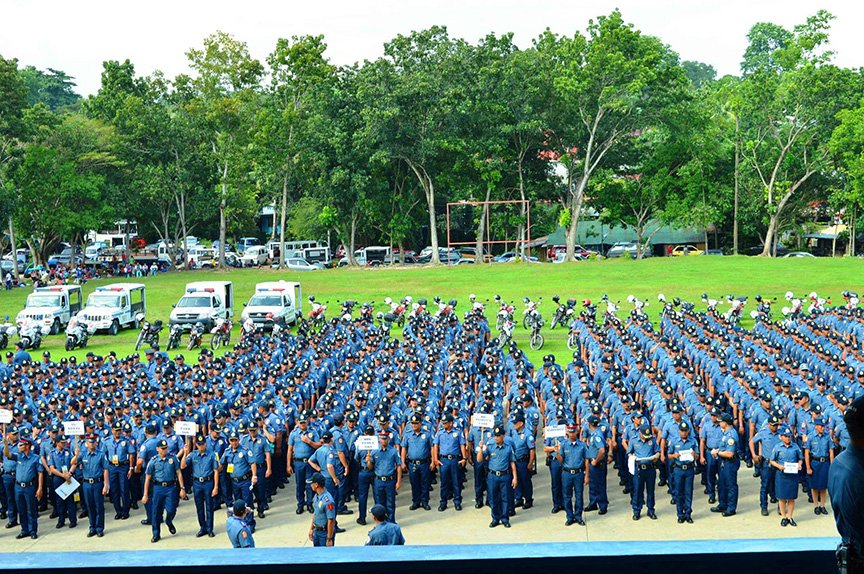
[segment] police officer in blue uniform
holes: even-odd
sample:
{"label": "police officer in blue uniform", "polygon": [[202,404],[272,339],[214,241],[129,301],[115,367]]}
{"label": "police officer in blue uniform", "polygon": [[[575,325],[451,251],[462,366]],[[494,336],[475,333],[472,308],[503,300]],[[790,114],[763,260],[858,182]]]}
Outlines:
{"label": "police officer in blue uniform", "polygon": [[462,484],[459,477],[459,469],[465,466],[466,458],[466,440],[463,433],[454,428],[454,415],[447,413],[442,419],[442,426],[435,435],[433,444],[432,457],[436,467],[440,469],[441,478],[439,512],[446,510],[448,501],[452,498],[454,502],[454,508],[460,512],[462,508]]}
{"label": "police officer in blue uniform", "polygon": [[564,506],[567,516],[565,525],[569,526],[573,524],[586,525],[582,517],[584,501],[584,487],[590,483],[590,470],[591,464],[588,455],[588,449],[584,442],[579,438],[579,426],[570,423],[566,428],[567,436],[566,440],[559,442],[555,447],[555,455],[561,466]]}
{"label": "police officer in blue uniform", "polygon": [[825,430],[825,419],[820,417],[814,420],[814,432],[810,434],[804,444],[804,451],[806,467],[810,482],[810,487],[814,500],[814,515],[829,515],[825,506],[830,466],[834,459],[831,436]]}
{"label": "police officer in blue uniform", "polygon": [[628,454],[635,456],[634,490],[631,496],[631,504],[633,511],[633,520],[640,520],[643,503],[647,506],[649,518],[656,520],[655,503],[656,466],[660,456],[659,446],[648,424],[642,424],[639,429],[639,436],[629,442]]}
{"label": "police officer in blue uniform", "polygon": [[311,490],[308,484],[308,478],[314,472],[308,464],[309,459],[321,445],[316,432],[308,428],[308,419],[304,413],[297,418],[297,426],[289,433],[286,457],[286,471],[289,476],[296,474],[296,499],[297,505],[296,514],[302,514],[305,508],[311,512]]}
{"label": "police officer in blue uniform", "polygon": [[776,492],[775,488],[776,478],[776,468],[769,463],[775,447],[780,443],[780,419],[775,416],[771,416],[766,423],[750,440],[750,448],[753,462],[759,470],[760,486],[760,504],[762,516],[768,516],[768,502],[776,503]]}
{"label": "police officer in blue uniform", "polygon": [[248,511],[244,500],[236,500],[233,505],[233,512],[228,517],[226,524],[226,533],[233,548],[254,548],[255,546],[252,530],[245,520],[246,515]]}
{"label": "police officer in blue uniform", "polygon": [[104,452],[98,448],[98,437],[92,434],[87,436],[85,450],[76,453],[76,466],[81,469],[83,478],[82,489],[84,505],[88,512],[89,528],[87,536],[91,537],[95,536],[100,537],[104,536],[104,526],[105,518],[104,497],[109,493],[108,474],[108,467]]}
{"label": "police officer in blue uniform", "polygon": [[864,483],[861,479],[864,474],[864,396],[860,396],[847,407],[843,417],[849,436],[850,446],[836,457],[829,471],[828,489],[834,514],[836,526],[841,538],[841,545],[837,548],[838,566],[849,574],[864,574]]}
{"label": "police officer in blue uniform", "polygon": [[166,439],[160,439],[156,446],[158,455],[149,461],[145,474],[145,494],[142,500],[146,503],[151,487],[153,499],[152,537],[150,542],[155,543],[161,539],[161,525],[164,511],[164,521],[169,531],[172,535],[176,534],[176,529],[173,523],[178,503],[178,485],[179,487],[179,496],[186,501],[187,497],[179,462],[174,454],[168,454],[169,444]]}
{"label": "police officer in blue uniform", "polygon": [[405,540],[401,530],[398,524],[387,521],[387,511],[382,505],[376,504],[370,510],[376,524],[374,528],[369,533],[369,537],[365,545],[370,546],[405,545]]}
{"label": "police officer in blue uniform", "polygon": [[111,428],[112,436],[103,441],[103,447],[108,465],[108,481],[111,498],[115,511],[114,519],[128,519],[131,502],[129,483],[132,473],[134,450],[132,443],[122,435],[123,424],[119,421],[115,421]]}
{"label": "police officer in blue uniform", "polygon": [[[18,454],[18,442],[19,432],[16,426],[9,426],[4,437],[2,486],[4,490],[4,497],[5,505],[4,509],[8,522],[5,526],[6,529],[11,529],[19,525],[18,518],[18,511],[15,494],[15,486],[16,462],[10,456],[14,454]],[[8,446],[9,457],[6,455]]]}
{"label": "police officer in blue uniform", "polygon": [[518,483],[514,493],[515,499],[514,507],[533,508],[533,486],[532,475],[535,471],[536,444],[532,428],[526,426],[526,418],[521,414],[515,416],[509,434],[516,457],[516,464]]}
{"label": "police officer in blue uniform", "polygon": [[[799,484],[798,475],[803,467],[804,456],[799,446],[792,442],[792,431],[787,427],[780,430],[781,443],[776,445],[770,459],[771,464],[777,469],[776,484],[776,490],[781,516],[781,526],[798,526],[793,517],[796,500],[798,496]],[[792,466],[792,471],[788,470],[787,465]]]}
{"label": "police officer in blue uniform", "polygon": [[737,509],[739,488],[738,490],[737,474],[740,467],[740,460],[738,454],[739,435],[737,430],[733,425],[734,419],[730,413],[724,412],[721,417],[720,425],[722,430],[721,445],[711,452],[711,456],[720,461],[718,484],[718,505],[711,508],[711,512],[720,513],[725,517],[735,516]]}
{"label": "police officer in blue uniform", "polygon": [[[224,452],[221,464],[227,469],[227,474],[231,481],[233,499],[244,501],[249,509],[254,509],[254,498],[251,486],[258,483],[257,466],[254,460],[252,451],[243,449],[240,443],[240,437],[238,431],[231,431],[228,436],[229,448]],[[246,520],[254,532],[256,525],[254,515],[250,512],[247,516]]]}
{"label": "police officer in blue uniform", "polygon": [[[71,450],[67,446],[66,436],[60,435],[55,440],[55,447],[47,461],[49,472],[52,477],[55,491],[65,483],[69,483],[76,470],[76,466],[73,461],[75,457]],[[67,517],[69,521],[69,528],[75,528],[77,524],[77,512],[75,498],[75,494],[71,493],[65,499],[58,495],[56,497],[57,528],[64,528]]]}
{"label": "police officer in blue uniform", "polygon": [[8,439],[4,443],[4,456],[15,463],[15,500],[21,526],[21,531],[15,539],[22,539],[28,537],[38,539],[38,512],[37,505],[43,494],[43,475],[39,472],[41,461],[39,456],[31,452],[32,442],[29,437],[20,437],[17,452],[12,452]]}
{"label": "police officer in blue uniform", "polygon": [[591,414],[588,418],[589,430],[588,429],[587,454],[590,463],[589,482],[589,502],[584,511],[599,511],[598,514],[604,515],[608,512],[607,477],[607,452],[605,435],[598,427],[601,418]]}
{"label": "police officer in blue uniform", "polygon": [[493,439],[482,444],[477,455],[480,462],[485,462],[487,466],[487,491],[492,520],[489,525],[492,529],[502,523],[505,528],[510,528],[509,515],[509,501],[518,481],[515,451],[511,445],[505,442],[506,431],[501,425],[493,429]]}
{"label": "police officer in blue uniform", "polygon": [[[366,516],[369,492],[373,485],[375,478],[374,469],[370,469],[367,464],[367,455],[372,451],[357,448],[354,457],[358,468],[357,487],[356,491],[358,504],[358,517],[356,522],[361,525],[366,525]],[[364,435],[369,436],[374,436],[374,429],[371,425],[364,428]]]}
{"label": "police officer in blue uniform", "polygon": [[336,504],[332,497],[325,487],[325,480],[322,474],[316,472],[309,478],[309,483],[315,494],[312,500],[313,514],[308,537],[315,547],[328,546],[334,546],[336,530]]}
{"label": "police officer in blue uniform", "polygon": [[403,434],[401,445],[402,474],[407,473],[411,484],[412,503],[408,510],[415,510],[421,507],[430,511],[429,498],[432,464],[431,456],[432,444],[432,436],[421,427],[422,417],[416,413],[411,415],[410,422],[411,429]]}
{"label": "police officer in blue uniform", "polygon": [[395,523],[396,501],[396,494],[400,488],[402,474],[401,459],[397,450],[389,444],[390,433],[382,430],[378,435],[380,447],[378,451],[368,451],[366,455],[366,465],[368,469],[374,471],[375,477],[373,494],[376,504],[384,505],[388,513],[388,520]]}
{"label": "police officer in blue uniform", "polygon": [[679,437],[670,441],[668,456],[672,462],[672,479],[675,485],[673,489],[678,517],[678,523],[693,523],[692,511],[693,486],[695,474],[695,461],[699,448],[695,440],[691,435],[691,425],[686,422],[681,422],[678,426]]}
{"label": "police officer in blue uniform", "polygon": [[219,491],[219,463],[218,456],[209,448],[207,439],[203,435],[199,435],[195,437],[196,450],[192,451],[190,436],[184,450],[180,466],[182,471],[191,466],[191,475],[193,494],[199,526],[199,530],[195,537],[201,537],[205,536],[214,537],[213,527],[214,521],[214,504]]}

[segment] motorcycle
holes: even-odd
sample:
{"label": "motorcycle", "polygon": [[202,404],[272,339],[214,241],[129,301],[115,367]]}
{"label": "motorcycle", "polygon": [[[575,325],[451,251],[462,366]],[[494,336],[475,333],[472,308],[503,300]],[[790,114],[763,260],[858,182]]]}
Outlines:
{"label": "motorcycle", "polygon": [[51,327],[42,325],[38,322],[30,321],[21,324],[18,331],[21,343],[24,350],[35,350],[40,348],[43,336],[50,334]]}
{"label": "motorcycle", "polygon": [[5,316],[5,324],[0,325],[0,350],[4,349],[8,346],[9,338],[17,333],[17,327],[13,324],[9,323],[9,316]]}
{"label": "motorcycle", "polygon": [[658,296],[658,301],[664,304],[660,312],[660,318],[679,319],[681,318],[681,314],[677,309],[681,304],[681,300],[677,297],[672,299],[672,301],[667,300],[664,294],[660,293]]}
{"label": "motorcycle", "polygon": [[534,314],[540,302],[533,302],[529,297],[524,297],[523,301],[525,308],[523,311],[523,320],[522,322],[523,326],[526,330],[530,329],[532,325],[531,322],[534,318]]}
{"label": "motorcycle", "polygon": [[228,345],[230,342],[230,335],[233,325],[231,319],[225,319],[221,318],[216,319],[216,323],[214,327],[211,331],[212,337],[210,346],[212,350],[218,350],[223,345]]}
{"label": "motorcycle", "polygon": [[529,345],[531,349],[536,351],[541,349],[545,342],[544,337],[540,331],[544,323],[539,312],[535,309],[532,314],[531,322],[531,334],[529,340]]}
{"label": "motorcycle", "polygon": [[606,304],[606,309],[604,313],[604,325],[615,324],[621,323],[617,315],[619,308],[618,302],[612,302],[605,293],[600,300]]}
{"label": "motorcycle", "polygon": [[630,313],[630,317],[632,321],[637,322],[648,321],[648,316],[644,309],[648,304],[633,295],[628,295],[627,300],[633,307]]}
{"label": "motorcycle", "polygon": [[761,322],[770,323],[772,319],[771,304],[771,300],[766,299],[757,294],[755,298],[758,304],[755,310],[751,311],[750,316],[756,323]]}
{"label": "motorcycle", "polygon": [[727,297],[730,307],[723,315],[724,320],[731,326],[738,326],[742,312],[747,299],[747,297],[740,297],[736,298],[732,295],[728,295]]}
{"label": "motorcycle", "polygon": [[147,344],[151,346],[157,346],[159,343],[159,339],[160,333],[163,327],[163,322],[159,320],[154,321],[152,324],[148,321],[144,321],[145,317],[143,313],[139,313],[136,317],[136,319],[141,326],[138,335],[135,348],[136,351],[140,349],[142,345]]}
{"label": "motorcycle", "polygon": [[446,319],[453,313],[457,303],[456,299],[452,299],[445,303],[445,302],[438,297],[435,297],[434,300],[438,308],[434,316],[437,318]]}
{"label": "motorcycle", "polygon": [[376,316],[379,324],[381,334],[387,339],[390,335],[391,330],[393,323],[397,320],[396,316],[392,313],[388,313],[378,312]]}
{"label": "motorcycle", "polygon": [[241,325],[241,331],[240,335],[242,341],[252,336],[255,333],[256,329],[254,321],[250,318],[247,318]]}
{"label": "motorcycle", "polygon": [[326,322],[326,318],[325,314],[327,306],[316,302],[314,295],[307,298],[310,302],[312,308],[308,315],[309,323],[311,324],[311,328],[319,332]]}
{"label": "motorcycle", "polygon": [[701,296],[701,301],[706,304],[706,313],[711,316],[717,318],[717,307],[720,301],[709,297],[707,293],[703,293]]}
{"label": "motorcycle", "polygon": [[275,337],[279,335],[282,331],[286,331],[290,328],[285,320],[284,316],[277,318],[273,317],[272,313],[268,313],[265,318],[272,320],[272,327],[271,334]]}
{"label": "motorcycle", "polygon": [[373,324],[374,306],[374,302],[364,302],[360,310],[360,320],[368,324]]}
{"label": "motorcycle", "polygon": [[561,304],[559,296],[555,295],[553,299],[557,305],[550,328],[553,329],[558,325],[565,328],[569,323],[575,311],[576,299],[568,299],[565,304]]}
{"label": "motorcycle", "polygon": [[830,305],[831,301],[824,298],[818,297],[817,292],[811,292],[808,297],[810,301],[810,305],[808,307],[808,314],[813,315],[822,314],[825,309],[825,304]]}
{"label": "motorcycle", "polygon": [[426,312],[428,302],[425,298],[417,299],[417,302],[412,304],[412,310],[409,315],[409,319],[413,319],[415,318],[422,317]]}
{"label": "motorcycle", "polygon": [[84,322],[72,317],[69,322],[66,329],[66,338],[64,347],[66,351],[71,351],[77,348],[86,348],[90,336],[96,329],[91,330],[88,325]]}
{"label": "motorcycle", "polygon": [[511,340],[512,340],[515,324],[512,318],[512,313],[510,316],[503,320],[498,338],[499,342],[499,348],[504,349],[508,347]]}
{"label": "motorcycle", "polygon": [[855,313],[859,303],[859,297],[858,293],[849,291],[843,291],[841,296],[845,299],[845,304],[844,306],[847,312],[851,314]]}
{"label": "motorcycle", "polygon": [[205,329],[202,323],[195,323],[190,331],[189,340],[187,348],[190,351],[197,348],[200,348],[202,344],[202,340]]}
{"label": "motorcycle", "polygon": [[400,328],[404,327],[405,321],[405,312],[412,300],[410,296],[407,296],[398,303],[394,302],[389,296],[384,299],[385,303],[390,306],[390,314],[392,314],[394,318],[393,323],[397,324]]}
{"label": "motorcycle", "polygon": [[167,343],[167,350],[169,351],[180,347],[182,335],[183,330],[181,325],[177,324],[171,326]]}

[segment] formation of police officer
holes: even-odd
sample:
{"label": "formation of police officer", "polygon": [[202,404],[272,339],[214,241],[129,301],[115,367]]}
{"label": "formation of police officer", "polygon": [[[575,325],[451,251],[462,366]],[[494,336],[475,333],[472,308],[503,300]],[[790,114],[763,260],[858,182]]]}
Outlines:
{"label": "formation of police officer", "polygon": [[[658,328],[640,317],[602,323],[581,316],[570,325],[579,346],[566,364],[547,354],[536,367],[515,343],[499,346],[479,304],[462,313],[414,313],[398,339],[365,319],[336,318],[314,333],[305,326],[273,336],[259,332],[245,337],[222,358],[204,349],[193,362],[153,349],[121,358],[88,353],[86,360],[34,361],[11,353],[0,367],[0,408],[11,410],[13,420],[5,427],[0,512],[24,537],[36,536],[39,507],[50,506],[58,527],[73,527],[86,517],[91,537],[111,531],[105,520],[105,500],[113,506],[115,520],[125,520],[137,509],[158,543],[164,525],[172,535],[179,501],[192,496],[198,517],[198,536],[214,536],[214,512],[243,505],[243,532],[253,533],[276,497],[287,498],[298,514],[313,514],[312,541],[331,545],[341,530],[337,517],[354,513],[347,503],[357,502],[357,523],[365,526],[371,501],[384,508],[387,523],[397,522],[396,496],[406,475],[411,489],[409,510],[431,510],[432,491],[438,487],[437,510],[463,510],[463,495],[472,480],[475,508],[491,507],[492,525],[504,525],[534,507],[538,448],[542,448],[551,481],[553,513],[566,512],[566,525],[583,524],[587,513],[606,514],[611,504],[629,504],[634,519],[658,516],[657,490],[665,487],[683,524],[703,511],[693,496],[699,476],[709,508],[724,517],[737,514],[739,467],[751,467],[760,483],[760,507],[766,515],[770,504],[793,500],[799,490],[814,499],[813,513],[825,514],[827,478],[836,456],[851,445],[843,414],[864,391],[864,319],[860,310],[840,308],[774,323],[760,322],[750,331],[730,327],[720,316],[688,310],[663,317]],[[801,452],[797,474],[778,454],[786,434]],[[74,496],[58,496],[73,478],[82,485],[80,509]],[[83,421],[84,435],[64,436],[63,422]],[[176,423],[196,423],[196,436],[177,435]],[[608,495],[615,476],[627,499]],[[783,482],[785,499],[777,496],[779,466]],[[490,415],[493,423],[480,423],[473,415]]]}

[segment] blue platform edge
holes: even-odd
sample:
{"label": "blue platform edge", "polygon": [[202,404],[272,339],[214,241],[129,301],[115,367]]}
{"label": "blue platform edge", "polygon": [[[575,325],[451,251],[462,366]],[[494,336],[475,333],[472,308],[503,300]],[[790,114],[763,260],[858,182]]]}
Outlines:
{"label": "blue platform edge", "polygon": [[776,539],[734,539],[550,543],[459,545],[426,545],[394,547],[375,547],[349,546],[329,548],[293,547],[277,547],[242,550],[228,549],[194,549],[88,552],[46,552],[0,553],[0,570],[32,571],[45,570],[137,570],[143,568],[158,570],[237,566],[242,569],[258,566],[291,564],[295,566],[306,565],[312,567],[319,565],[335,566],[362,563],[411,563],[416,566],[426,563],[437,563],[444,569],[447,562],[597,558],[658,557],[677,558],[685,562],[690,557],[720,554],[735,562],[735,554],[783,556],[788,560],[801,553],[826,555],[837,547],[839,537],[808,537]]}

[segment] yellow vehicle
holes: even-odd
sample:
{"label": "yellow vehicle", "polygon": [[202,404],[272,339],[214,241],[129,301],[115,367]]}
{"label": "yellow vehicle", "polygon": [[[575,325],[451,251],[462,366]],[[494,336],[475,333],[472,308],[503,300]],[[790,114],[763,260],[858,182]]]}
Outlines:
{"label": "yellow vehicle", "polygon": [[703,251],[691,245],[679,245],[674,248],[672,252],[672,256],[703,255]]}

